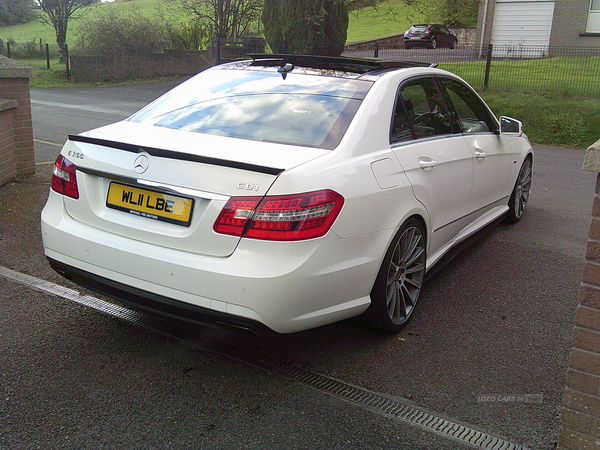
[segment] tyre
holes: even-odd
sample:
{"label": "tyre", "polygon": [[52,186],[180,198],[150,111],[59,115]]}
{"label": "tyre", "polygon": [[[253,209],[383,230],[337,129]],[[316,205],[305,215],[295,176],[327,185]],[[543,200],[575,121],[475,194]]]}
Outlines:
{"label": "tyre", "polygon": [[521,219],[525,211],[527,205],[531,187],[532,175],[532,159],[527,157],[520,170],[508,204],[509,210],[506,216],[505,220],[510,223],[516,223]]}
{"label": "tyre", "polygon": [[372,320],[378,329],[391,332],[397,332],[407,323],[416,306],[424,279],[426,259],[426,235],[423,225],[417,220],[413,218],[404,223],[394,238],[386,254],[372,290],[370,311]]}
{"label": "tyre", "polygon": [[431,40],[430,47],[432,49],[438,48],[437,47],[437,40],[438,39],[434,38]]}

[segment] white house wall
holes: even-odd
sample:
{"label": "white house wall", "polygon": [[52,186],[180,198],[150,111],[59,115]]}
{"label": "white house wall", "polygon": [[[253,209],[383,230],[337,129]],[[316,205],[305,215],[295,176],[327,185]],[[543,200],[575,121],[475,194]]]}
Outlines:
{"label": "white house wall", "polygon": [[[494,48],[494,56],[520,57],[540,56],[547,53],[551,35],[554,9],[554,0],[496,0],[491,39]],[[533,55],[528,48],[526,55],[523,46],[537,46]]]}

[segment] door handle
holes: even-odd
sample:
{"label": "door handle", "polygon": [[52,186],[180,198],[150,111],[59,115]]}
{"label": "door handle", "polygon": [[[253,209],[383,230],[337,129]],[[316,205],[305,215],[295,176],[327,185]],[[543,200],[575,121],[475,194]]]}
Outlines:
{"label": "door handle", "polygon": [[475,155],[477,159],[482,159],[486,157],[486,153],[480,150],[475,150]]}
{"label": "door handle", "polygon": [[430,170],[434,168],[437,164],[438,163],[434,160],[430,158],[426,157],[420,157],[419,160],[419,164],[422,170]]}

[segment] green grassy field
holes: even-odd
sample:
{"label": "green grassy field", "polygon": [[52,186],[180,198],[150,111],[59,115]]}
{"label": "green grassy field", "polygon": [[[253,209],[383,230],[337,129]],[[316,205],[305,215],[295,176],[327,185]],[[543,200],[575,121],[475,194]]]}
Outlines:
{"label": "green grassy field", "polygon": [[[167,3],[163,0],[122,0],[109,3],[96,3],[84,9],[69,21],[69,28],[67,36],[67,43],[72,40],[77,31],[80,18],[111,9],[120,9],[124,10],[134,8],[147,15],[153,14],[156,10],[162,10],[167,13]],[[34,41],[37,43],[41,38],[44,43],[56,44],[55,30],[50,26],[38,21],[34,21],[26,24],[4,27],[0,27],[0,39],[5,41],[13,40],[17,42],[29,42]]]}
{"label": "green grassy field", "polygon": [[600,57],[558,57],[545,59],[492,61],[488,90],[484,90],[485,61],[465,63],[448,63],[440,64],[440,68],[456,73],[467,81],[479,91],[488,104],[497,115],[506,115],[517,118],[524,123],[524,129],[532,141],[539,144],[556,145],[584,148],[594,143],[600,136],[600,65]]}
{"label": "green grassy field", "polygon": [[[389,3],[384,1],[378,9],[368,8],[350,14],[350,19],[347,42],[355,42],[404,33],[412,23],[427,20],[421,15],[416,13],[399,0],[389,0]],[[0,39],[5,41],[13,40],[17,42],[34,42],[38,43],[40,38],[45,43],[55,44],[55,33],[53,28],[48,25],[35,21],[26,24],[7,27],[0,27]],[[125,9],[134,8],[147,15],[153,14],[157,9],[169,14],[165,0],[118,0],[112,3],[99,3],[92,5],[84,10],[83,15],[92,15],[112,8],[119,9]],[[72,40],[78,29],[79,19],[76,17],[69,22],[68,43]]]}
{"label": "green grassy field", "polygon": [[407,7],[401,0],[389,0],[389,2],[383,2],[376,10],[372,8],[367,8],[350,14],[347,41],[347,43],[359,42],[377,38],[395,35],[402,34],[414,23],[428,21],[428,18],[418,13],[412,8]]}
{"label": "green grassy field", "polygon": [[600,138],[600,103],[597,98],[593,98],[582,96],[573,96],[558,94],[525,94],[518,92],[501,92],[490,90],[481,95],[491,108],[498,116],[503,115],[514,117],[522,121],[524,125],[524,130],[532,142],[539,144],[563,146],[577,148],[587,148]]}
{"label": "green grassy field", "polygon": [[[545,92],[556,92],[566,95],[585,95],[600,96],[600,57],[557,57],[522,60],[496,60],[492,62],[490,71],[489,88],[500,91]],[[480,90],[484,88],[485,60],[476,62],[456,63],[442,63],[439,67],[457,74],[465,79],[474,87]]]}

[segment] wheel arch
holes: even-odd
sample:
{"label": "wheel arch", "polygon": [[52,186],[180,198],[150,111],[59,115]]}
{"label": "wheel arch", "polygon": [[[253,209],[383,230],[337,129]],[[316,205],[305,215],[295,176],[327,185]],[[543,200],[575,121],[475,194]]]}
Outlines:
{"label": "wheel arch", "polygon": [[[425,262],[429,254],[429,246],[430,238],[429,240],[430,232],[430,228],[427,221],[425,219],[421,214],[415,213],[404,220],[399,226],[396,232],[397,234],[400,229],[404,223],[411,219],[415,219],[420,223],[423,228],[424,232],[426,255]],[[427,271],[427,266],[426,269]]]}
{"label": "wheel arch", "polygon": [[420,212],[413,212],[405,216],[398,224],[394,229],[389,238],[383,253],[382,253],[380,257],[379,266],[381,266],[384,260],[386,255],[390,248],[394,240],[400,231],[403,225],[409,220],[414,219],[418,221],[423,228],[425,232],[426,245],[427,253],[429,253],[428,250],[430,230],[429,224],[425,217],[425,212],[418,211]]}
{"label": "wheel arch", "polygon": [[[407,216],[395,230],[381,261],[379,270],[370,292],[371,303],[365,313],[378,329],[389,332],[397,332],[406,324],[415,308],[419,298],[425,272],[425,265],[427,258],[428,229],[425,218],[417,212]],[[404,257],[404,251],[397,253],[403,262],[392,263],[397,245],[401,245],[401,241],[409,229],[417,227],[421,228],[425,250],[424,255],[419,248],[418,241],[412,241],[416,243],[409,253],[415,257],[408,256]],[[390,283],[390,270],[395,271],[393,287]],[[410,271],[409,266],[404,266],[405,261],[410,261],[410,267],[419,269]],[[388,289],[392,289],[397,293],[390,298]],[[410,237],[411,241],[414,235]]]}
{"label": "wheel arch", "polygon": [[531,160],[532,166],[534,162],[534,154],[532,149],[530,149],[528,153],[526,155],[524,159],[525,161],[528,158],[532,159]]}

